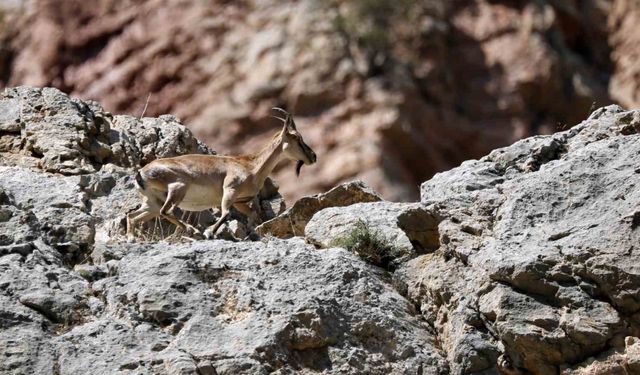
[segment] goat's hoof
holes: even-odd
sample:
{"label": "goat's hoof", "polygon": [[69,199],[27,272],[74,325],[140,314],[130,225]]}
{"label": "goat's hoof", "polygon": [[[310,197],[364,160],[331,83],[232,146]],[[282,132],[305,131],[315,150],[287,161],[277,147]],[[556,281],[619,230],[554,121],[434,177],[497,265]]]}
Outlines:
{"label": "goat's hoof", "polygon": [[213,232],[209,230],[205,230],[205,232],[203,234],[205,238],[206,239],[211,240],[209,239],[214,239],[214,234]]}
{"label": "goat's hoof", "polygon": [[187,234],[189,234],[197,236],[201,236],[203,234],[198,229],[193,226],[189,225],[187,225],[185,230]]}

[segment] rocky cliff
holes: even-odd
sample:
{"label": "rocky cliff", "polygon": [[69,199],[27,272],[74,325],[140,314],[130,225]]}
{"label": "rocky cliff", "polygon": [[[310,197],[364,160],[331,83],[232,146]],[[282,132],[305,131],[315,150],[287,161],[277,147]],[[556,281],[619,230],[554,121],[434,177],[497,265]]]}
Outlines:
{"label": "rocky cliff", "polygon": [[323,157],[304,181],[297,181],[290,168],[276,171],[285,196],[296,199],[306,194],[325,191],[343,181],[359,177],[391,200],[416,200],[419,194],[417,186],[436,172],[452,168],[464,160],[481,156],[522,137],[564,129],[584,119],[595,102],[599,107],[615,101],[629,107],[640,106],[637,57],[640,50],[638,0],[595,1],[547,0],[528,2],[506,0],[432,1],[383,0],[223,1],[133,0],[129,1],[39,0],[4,0],[5,11],[0,13],[0,85],[54,86],[83,99],[99,100],[110,112],[139,116],[149,98],[147,115],[176,114],[201,139],[223,154],[251,150],[271,135],[268,109],[274,105],[285,106],[296,115],[303,132]]}
{"label": "rocky cliff", "polygon": [[[420,203],[391,203],[358,181],[339,186],[329,192],[301,200],[257,229],[262,239],[252,242],[218,240],[187,242],[140,237],[136,243],[123,243],[123,217],[138,203],[131,176],[133,168],[152,159],[182,153],[212,153],[172,116],[140,119],[109,114],[96,103],[71,99],[55,89],[15,88],[0,94],[0,373],[5,374],[343,374],[640,374],[640,261],[636,247],[639,239],[640,113],[612,106],[595,110],[588,119],[564,132],[528,138],[443,173],[422,184]],[[276,192],[262,195],[262,205],[281,201]],[[361,244],[368,241],[370,253],[365,253]]]}

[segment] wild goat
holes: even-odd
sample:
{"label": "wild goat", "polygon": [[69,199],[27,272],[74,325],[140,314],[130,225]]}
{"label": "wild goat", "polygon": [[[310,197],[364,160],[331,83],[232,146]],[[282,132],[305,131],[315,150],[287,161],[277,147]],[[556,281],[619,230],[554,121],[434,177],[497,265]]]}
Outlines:
{"label": "wild goat", "polygon": [[141,207],[127,215],[127,238],[133,240],[135,225],[160,216],[180,228],[196,234],[200,233],[197,229],[176,217],[172,211],[177,207],[189,211],[201,211],[216,207],[221,207],[221,217],[204,232],[205,238],[211,238],[228,217],[230,208],[234,207],[250,218],[252,211],[248,204],[260,191],[266,179],[280,161],[286,158],[297,161],[296,174],[298,175],[303,164],[314,164],[317,159],[316,154],[304,141],[291,115],[283,109],[272,108],[284,114],[284,118],[272,116],[284,122],[282,130],[275,134],[267,145],[257,153],[239,156],[198,155],[194,154],[155,160],[145,166],[136,174],[135,179],[143,198]]}

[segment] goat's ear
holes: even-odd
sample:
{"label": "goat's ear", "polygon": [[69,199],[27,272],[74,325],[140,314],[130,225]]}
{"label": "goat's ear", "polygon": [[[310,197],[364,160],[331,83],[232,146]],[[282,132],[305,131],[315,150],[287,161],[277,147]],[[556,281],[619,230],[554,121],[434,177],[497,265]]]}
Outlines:
{"label": "goat's ear", "polygon": [[285,124],[286,128],[290,131],[293,132],[297,130],[296,127],[295,123],[292,116],[290,115],[289,115]]}

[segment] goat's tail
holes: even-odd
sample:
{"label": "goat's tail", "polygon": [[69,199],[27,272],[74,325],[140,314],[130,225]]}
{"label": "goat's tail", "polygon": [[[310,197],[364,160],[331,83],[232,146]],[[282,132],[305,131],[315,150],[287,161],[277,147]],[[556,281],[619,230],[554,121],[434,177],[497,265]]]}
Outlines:
{"label": "goat's tail", "polygon": [[146,188],[144,179],[142,177],[140,173],[140,171],[136,171],[135,178],[136,183],[138,187],[140,190],[144,190]]}

